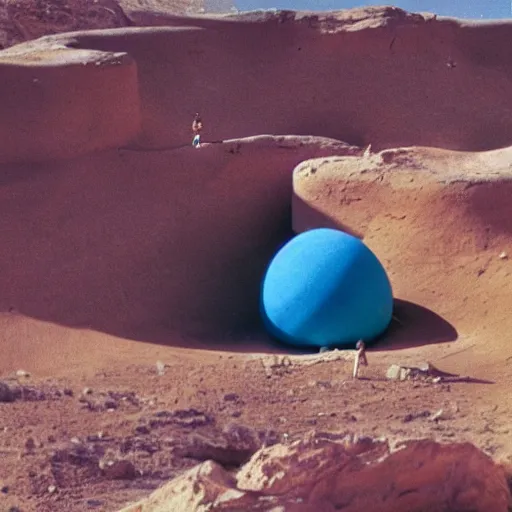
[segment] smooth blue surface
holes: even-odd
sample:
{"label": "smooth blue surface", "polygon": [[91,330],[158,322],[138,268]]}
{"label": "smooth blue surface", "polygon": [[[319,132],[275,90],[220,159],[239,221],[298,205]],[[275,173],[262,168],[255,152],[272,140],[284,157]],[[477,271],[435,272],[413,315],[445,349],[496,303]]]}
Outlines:
{"label": "smooth blue surface", "polygon": [[322,228],[300,234],[287,243],[273,258],[263,279],[261,294],[261,311],[265,325],[270,334],[283,342],[297,346],[352,346],[360,339],[370,342],[385,330],[391,320],[393,305],[392,289],[385,270],[373,252],[359,239],[338,230]]}

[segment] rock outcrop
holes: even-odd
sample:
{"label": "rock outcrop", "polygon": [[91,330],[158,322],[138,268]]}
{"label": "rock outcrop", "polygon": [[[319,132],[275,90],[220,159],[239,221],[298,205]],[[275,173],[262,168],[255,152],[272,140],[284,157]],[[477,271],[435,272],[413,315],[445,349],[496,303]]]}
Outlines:
{"label": "rock outcrop", "polygon": [[126,508],[122,512],[267,511],[303,512],[319,510],[326,512],[341,510],[345,512],[359,512],[365,510],[376,512],[415,512],[448,510],[452,512],[506,512],[510,503],[510,494],[503,469],[471,444],[441,444],[428,440],[411,441],[391,449],[386,441],[316,433],[289,444],[279,444],[261,449],[234,475],[211,461],[204,462],[156,491],[148,498]]}
{"label": "rock outcrop", "polygon": [[117,28],[142,24],[161,24],[166,17],[204,12],[228,12],[231,6],[230,1],[202,0],[47,0],[43,2],[39,0],[0,0],[0,49],[25,41],[36,39],[45,35],[82,30]]}

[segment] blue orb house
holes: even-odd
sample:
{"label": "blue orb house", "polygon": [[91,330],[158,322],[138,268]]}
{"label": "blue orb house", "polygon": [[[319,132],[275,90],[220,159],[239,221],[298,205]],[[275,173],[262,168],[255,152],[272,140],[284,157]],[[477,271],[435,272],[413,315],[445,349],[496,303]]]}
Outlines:
{"label": "blue orb house", "polygon": [[358,238],[335,229],[321,228],[305,232],[293,238],[278,251],[268,267],[262,283],[260,306],[265,326],[271,336],[284,343],[300,347],[329,346],[352,348],[358,340],[362,339],[368,344],[384,332],[391,321],[393,308],[392,288],[385,270],[373,252]]}

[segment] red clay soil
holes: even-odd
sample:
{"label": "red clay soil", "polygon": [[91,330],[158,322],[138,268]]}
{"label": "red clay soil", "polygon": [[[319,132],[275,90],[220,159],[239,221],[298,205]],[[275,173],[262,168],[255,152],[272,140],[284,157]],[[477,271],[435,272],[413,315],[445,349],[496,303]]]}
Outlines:
{"label": "red clay soil", "polygon": [[[172,18],[173,27],[138,28],[56,35],[0,52],[0,312],[0,378],[23,368],[33,376],[15,378],[25,387],[16,401],[0,404],[0,510],[47,511],[117,510],[198,461],[168,443],[180,439],[186,447],[193,430],[155,413],[193,408],[210,418],[194,430],[205,438],[218,438],[229,421],[249,425],[265,435],[297,435],[312,427],[402,438],[419,437],[472,442],[501,460],[510,457],[510,350],[508,341],[510,294],[510,149],[512,126],[510,23],[476,24],[408,14],[392,8],[345,11],[324,17],[301,13],[253,14],[222,18]],[[370,352],[365,381],[350,380],[350,363],[339,361],[287,368],[268,378],[257,354],[288,351],[272,344],[262,333],[258,317],[258,284],[271,255],[293,232],[325,224],[341,226],[362,236],[387,267],[397,298],[397,318],[383,343]],[[430,360],[442,369],[489,381],[444,384],[384,381],[388,364]],[[135,479],[110,481],[98,463],[108,457],[130,459],[137,471]],[[195,111],[203,115],[205,144],[200,150],[192,149],[190,126]],[[443,421],[429,420],[441,407],[451,415]],[[374,152],[402,146],[424,146],[403,151]],[[158,376],[156,361],[169,365]],[[85,385],[94,393],[80,396]],[[361,155],[371,142],[370,156]]]}

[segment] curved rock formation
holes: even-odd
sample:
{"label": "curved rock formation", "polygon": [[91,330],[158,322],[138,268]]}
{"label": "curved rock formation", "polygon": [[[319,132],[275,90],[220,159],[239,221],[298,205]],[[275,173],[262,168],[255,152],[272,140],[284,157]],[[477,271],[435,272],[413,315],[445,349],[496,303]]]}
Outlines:
{"label": "curved rock formation", "polygon": [[490,458],[470,444],[439,444],[429,440],[412,441],[392,450],[386,442],[364,438],[360,439],[329,434],[316,434],[287,445],[277,445],[261,449],[233,476],[214,462],[208,461],[187,472],[156,491],[147,499],[126,508],[120,512],[143,512],[257,511],[305,512],[313,510],[355,512],[366,510],[374,512],[419,512],[429,510],[457,512],[507,512],[511,499],[503,469],[495,465]]}
{"label": "curved rock formation", "polygon": [[[509,198],[512,191],[512,149],[478,153],[466,153],[424,148],[404,148],[371,155],[342,158],[319,159],[299,164],[294,173],[293,225],[296,232],[322,226],[341,228],[361,236],[383,261],[390,275],[396,296],[431,308],[457,327],[460,337],[476,339],[493,332],[495,336],[511,328],[508,311],[509,297],[508,284],[509,266],[508,257],[512,252],[512,222],[510,218]],[[489,355],[499,346],[480,344],[479,350]],[[497,351],[492,357],[498,360],[504,356]]]}
{"label": "curved rock formation", "polygon": [[0,163],[31,161],[39,162],[65,158],[128,144],[138,135],[141,125],[141,116],[136,64],[130,56],[121,52],[102,52],[83,50],[71,50],[64,47],[55,46],[47,49],[35,49],[28,53],[0,53],[0,68],[2,72],[2,98],[0,102],[0,132],[1,146]]}

